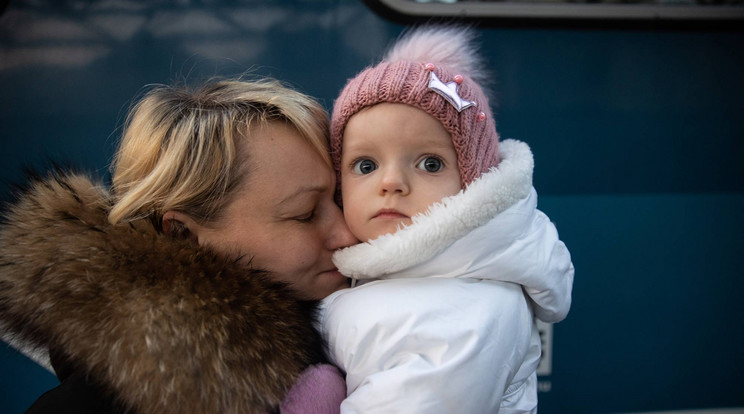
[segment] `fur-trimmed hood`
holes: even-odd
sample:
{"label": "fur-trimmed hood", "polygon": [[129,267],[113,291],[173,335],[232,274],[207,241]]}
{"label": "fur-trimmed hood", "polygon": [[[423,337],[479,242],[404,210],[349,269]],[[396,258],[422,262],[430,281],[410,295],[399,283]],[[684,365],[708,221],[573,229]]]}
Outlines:
{"label": "fur-trimmed hood", "polygon": [[299,301],[287,287],[270,281],[263,272],[246,269],[211,252],[158,233],[148,220],[113,226],[106,220],[112,198],[106,189],[82,175],[57,174],[45,179],[34,180],[5,214],[0,229],[0,324],[18,339],[36,347],[61,350],[70,361],[104,383],[126,405],[142,413],[243,413],[264,412],[278,406],[298,375],[309,365],[321,361],[323,353],[322,341],[313,327],[316,303]]}
{"label": "fur-trimmed hood", "polygon": [[501,143],[501,163],[471,183],[468,187],[457,194],[432,205],[426,212],[412,217],[412,225],[401,228],[394,234],[387,234],[370,241],[339,250],[333,256],[334,263],[342,274],[355,279],[367,279],[386,278],[385,275],[400,271],[429,260],[440,253],[457,240],[492,220],[497,215],[528,196],[532,188],[533,156],[527,144],[514,140],[506,140]]}
{"label": "fur-trimmed hood", "polygon": [[432,205],[427,211],[412,218],[413,223],[390,234],[337,251],[332,258],[340,272],[357,280],[359,284],[381,279],[435,278],[468,278],[512,282],[522,285],[534,304],[535,314],[544,322],[557,322],[565,318],[570,308],[574,269],[569,251],[560,239],[554,225],[546,215],[537,209],[537,193],[532,187],[533,157],[527,144],[514,140],[504,140],[500,147],[500,164],[481,176],[457,194]]}

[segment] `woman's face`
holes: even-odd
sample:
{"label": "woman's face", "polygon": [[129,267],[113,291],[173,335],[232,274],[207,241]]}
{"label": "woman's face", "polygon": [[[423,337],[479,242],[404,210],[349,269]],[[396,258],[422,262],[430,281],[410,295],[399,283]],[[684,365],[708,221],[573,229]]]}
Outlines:
{"label": "woman's face", "polygon": [[249,167],[246,180],[219,220],[208,228],[202,227],[196,235],[200,244],[207,244],[226,254],[243,256],[243,260],[254,268],[268,270],[274,279],[288,283],[306,298],[320,299],[339,289],[347,287],[347,279],[338,272],[331,259],[334,250],[357,243],[346,225],[340,210],[334,201],[335,175],[318,154],[295,130],[280,123],[273,123],[257,129],[243,151],[248,154]]}

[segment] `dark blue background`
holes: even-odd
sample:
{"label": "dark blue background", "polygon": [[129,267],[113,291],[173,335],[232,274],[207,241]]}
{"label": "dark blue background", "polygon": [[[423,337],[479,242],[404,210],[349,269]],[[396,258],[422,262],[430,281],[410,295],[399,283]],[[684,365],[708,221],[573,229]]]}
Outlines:
{"label": "dark blue background", "polygon": [[[599,30],[580,26],[551,28],[488,25],[477,29],[494,78],[492,89],[498,128],[502,137],[520,139],[531,145],[536,159],[535,185],[540,195],[540,208],[552,218],[572,253],[576,271],[573,308],[567,319],[554,327],[553,370],[548,379],[552,390],[540,394],[540,413],[603,413],[744,406],[744,333],[742,329],[744,278],[742,263],[744,224],[744,33],[740,30],[631,28]],[[7,201],[11,183],[23,181],[23,167],[48,168],[50,160],[71,163],[104,178],[128,106],[144,85],[244,73],[275,76],[320,99],[327,109],[346,80],[377,59],[404,27],[372,12],[363,3],[351,0],[215,1],[148,2],[143,0],[67,1],[12,1],[0,19],[0,195]],[[0,412],[19,413],[56,382],[52,375],[0,344]]]}

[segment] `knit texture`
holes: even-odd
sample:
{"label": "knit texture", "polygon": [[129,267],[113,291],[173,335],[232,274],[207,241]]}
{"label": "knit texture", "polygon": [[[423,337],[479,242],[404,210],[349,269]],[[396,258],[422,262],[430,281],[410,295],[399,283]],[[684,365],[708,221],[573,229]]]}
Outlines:
{"label": "knit texture", "polygon": [[[472,35],[465,29],[440,28],[426,27],[411,32],[399,40],[385,59],[375,66],[366,68],[348,82],[335,102],[332,115],[331,134],[331,149],[334,166],[340,183],[340,165],[344,131],[347,123],[352,116],[365,108],[384,102],[407,104],[422,110],[441,122],[445,129],[450,133],[456,153],[462,188],[499,163],[498,136],[488,100],[482,88],[471,76],[462,69],[481,73],[472,67],[471,62],[478,60],[469,44]],[[442,96],[428,87],[432,70],[443,83],[454,82],[456,74],[462,76],[462,82],[456,86],[458,95],[463,99],[476,102],[476,106],[469,107],[460,112]],[[407,55],[416,60],[406,60]],[[433,70],[426,66],[433,63]]]}
{"label": "knit texture", "polygon": [[300,376],[287,394],[280,408],[281,414],[339,414],[341,404],[346,397],[346,384],[343,376],[337,367],[329,364],[318,364],[307,368]]}

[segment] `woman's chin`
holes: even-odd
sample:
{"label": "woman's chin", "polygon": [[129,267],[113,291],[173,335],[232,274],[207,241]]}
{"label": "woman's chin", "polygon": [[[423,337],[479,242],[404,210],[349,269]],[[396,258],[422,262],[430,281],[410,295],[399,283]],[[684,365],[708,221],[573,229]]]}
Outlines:
{"label": "woman's chin", "polygon": [[320,273],[316,281],[317,291],[315,299],[322,299],[335,292],[342,289],[350,288],[349,279],[336,270]]}

